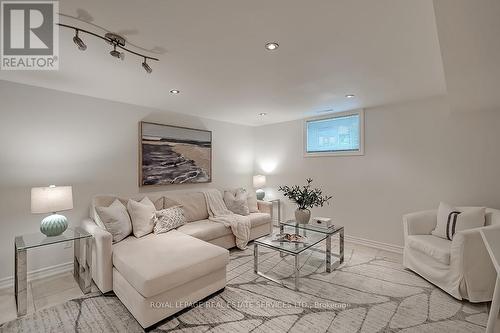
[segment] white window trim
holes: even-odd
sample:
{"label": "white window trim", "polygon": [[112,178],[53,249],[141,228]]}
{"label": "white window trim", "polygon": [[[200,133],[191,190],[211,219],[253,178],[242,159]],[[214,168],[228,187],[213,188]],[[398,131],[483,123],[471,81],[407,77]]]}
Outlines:
{"label": "white window trim", "polygon": [[[342,112],[327,114],[329,115],[315,117],[304,119],[303,126],[303,147],[304,157],[314,157],[337,156],[360,156],[364,155],[364,133],[365,129],[364,124],[364,110],[362,109],[357,110]],[[359,121],[360,145],[359,150],[355,151],[349,151],[327,152],[317,152],[311,153],[307,152],[307,122],[315,120],[330,119],[338,117],[350,116],[351,115],[359,115],[360,123]]]}

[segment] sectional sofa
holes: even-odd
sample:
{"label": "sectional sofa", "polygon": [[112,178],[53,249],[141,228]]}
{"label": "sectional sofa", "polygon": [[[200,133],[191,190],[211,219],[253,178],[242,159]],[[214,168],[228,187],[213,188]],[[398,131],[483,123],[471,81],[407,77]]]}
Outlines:
{"label": "sectional sofa", "polygon": [[[235,239],[230,229],[219,223],[209,221],[206,202],[202,192],[159,192],[120,197],[113,195],[98,195],[93,198],[90,209],[90,218],[83,221],[82,227],[94,236],[94,244],[92,252],[92,276],[97,287],[104,293],[112,290],[145,329],[188,306],[224,288],[226,284],[226,266],[229,261],[228,249],[235,246]],[[185,216],[188,223],[174,230],[161,234],[150,234],[138,239],[132,235],[114,245],[112,242],[112,235],[106,231],[94,207],[108,207],[116,198],[126,205],[128,199],[140,200],[147,195],[158,210],[179,204],[183,207]],[[272,229],[272,206],[269,202],[258,201],[259,213],[250,213],[252,240],[270,233]]]}

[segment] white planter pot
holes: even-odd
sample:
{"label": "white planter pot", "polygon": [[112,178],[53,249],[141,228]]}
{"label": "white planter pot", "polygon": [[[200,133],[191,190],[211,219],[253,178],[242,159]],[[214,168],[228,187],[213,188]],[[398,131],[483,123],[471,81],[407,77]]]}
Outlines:
{"label": "white planter pot", "polygon": [[311,214],[310,210],[306,209],[304,210],[298,209],[296,210],[295,211],[295,218],[297,222],[302,224],[306,224],[309,222]]}

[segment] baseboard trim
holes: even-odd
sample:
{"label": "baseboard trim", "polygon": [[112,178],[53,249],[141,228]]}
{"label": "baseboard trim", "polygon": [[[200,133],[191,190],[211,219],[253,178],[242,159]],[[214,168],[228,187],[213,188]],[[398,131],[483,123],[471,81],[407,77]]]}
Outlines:
{"label": "baseboard trim", "polygon": [[352,236],[346,235],[345,237],[345,241],[351,242],[370,247],[395,253],[402,254],[403,252],[403,247],[392,244],[385,243],[367,239]]}
{"label": "baseboard trim", "polygon": [[[32,281],[57,275],[68,272],[73,270],[73,262],[67,262],[65,263],[59,264],[35,270],[28,272],[27,277],[28,281]],[[14,276],[11,276],[0,279],[0,289],[3,289],[11,287],[14,285]]]}

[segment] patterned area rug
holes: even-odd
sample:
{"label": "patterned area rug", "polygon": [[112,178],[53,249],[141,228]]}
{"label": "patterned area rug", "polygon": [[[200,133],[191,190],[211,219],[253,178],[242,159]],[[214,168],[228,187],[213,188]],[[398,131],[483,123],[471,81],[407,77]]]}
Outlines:
{"label": "patterned area rug", "polygon": [[[376,250],[371,251],[354,248],[346,251],[346,262],[331,274],[325,273],[323,252],[321,246],[301,255],[301,284],[299,293],[257,276],[253,272],[253,245],[244,251],[233,250],[228,268],[228,284],[224,291],[195,306],[184,311],[158,325],[151,332],[306,332],[310,333],[341,332],[484,332],[487,319],[487,308],[485,304],[475,304],[457,301],[410,271],[405,270],[397,259],[375,255]],[[7,323],[0,327],[1,332],[143,332],[142,328],[114,295],[93,294],[89,296],[69,301],[65,303]],[[263,249],[260,255],[260,269],[292,286],[293,258],[288,256],[282,258],[274,251]]]}

